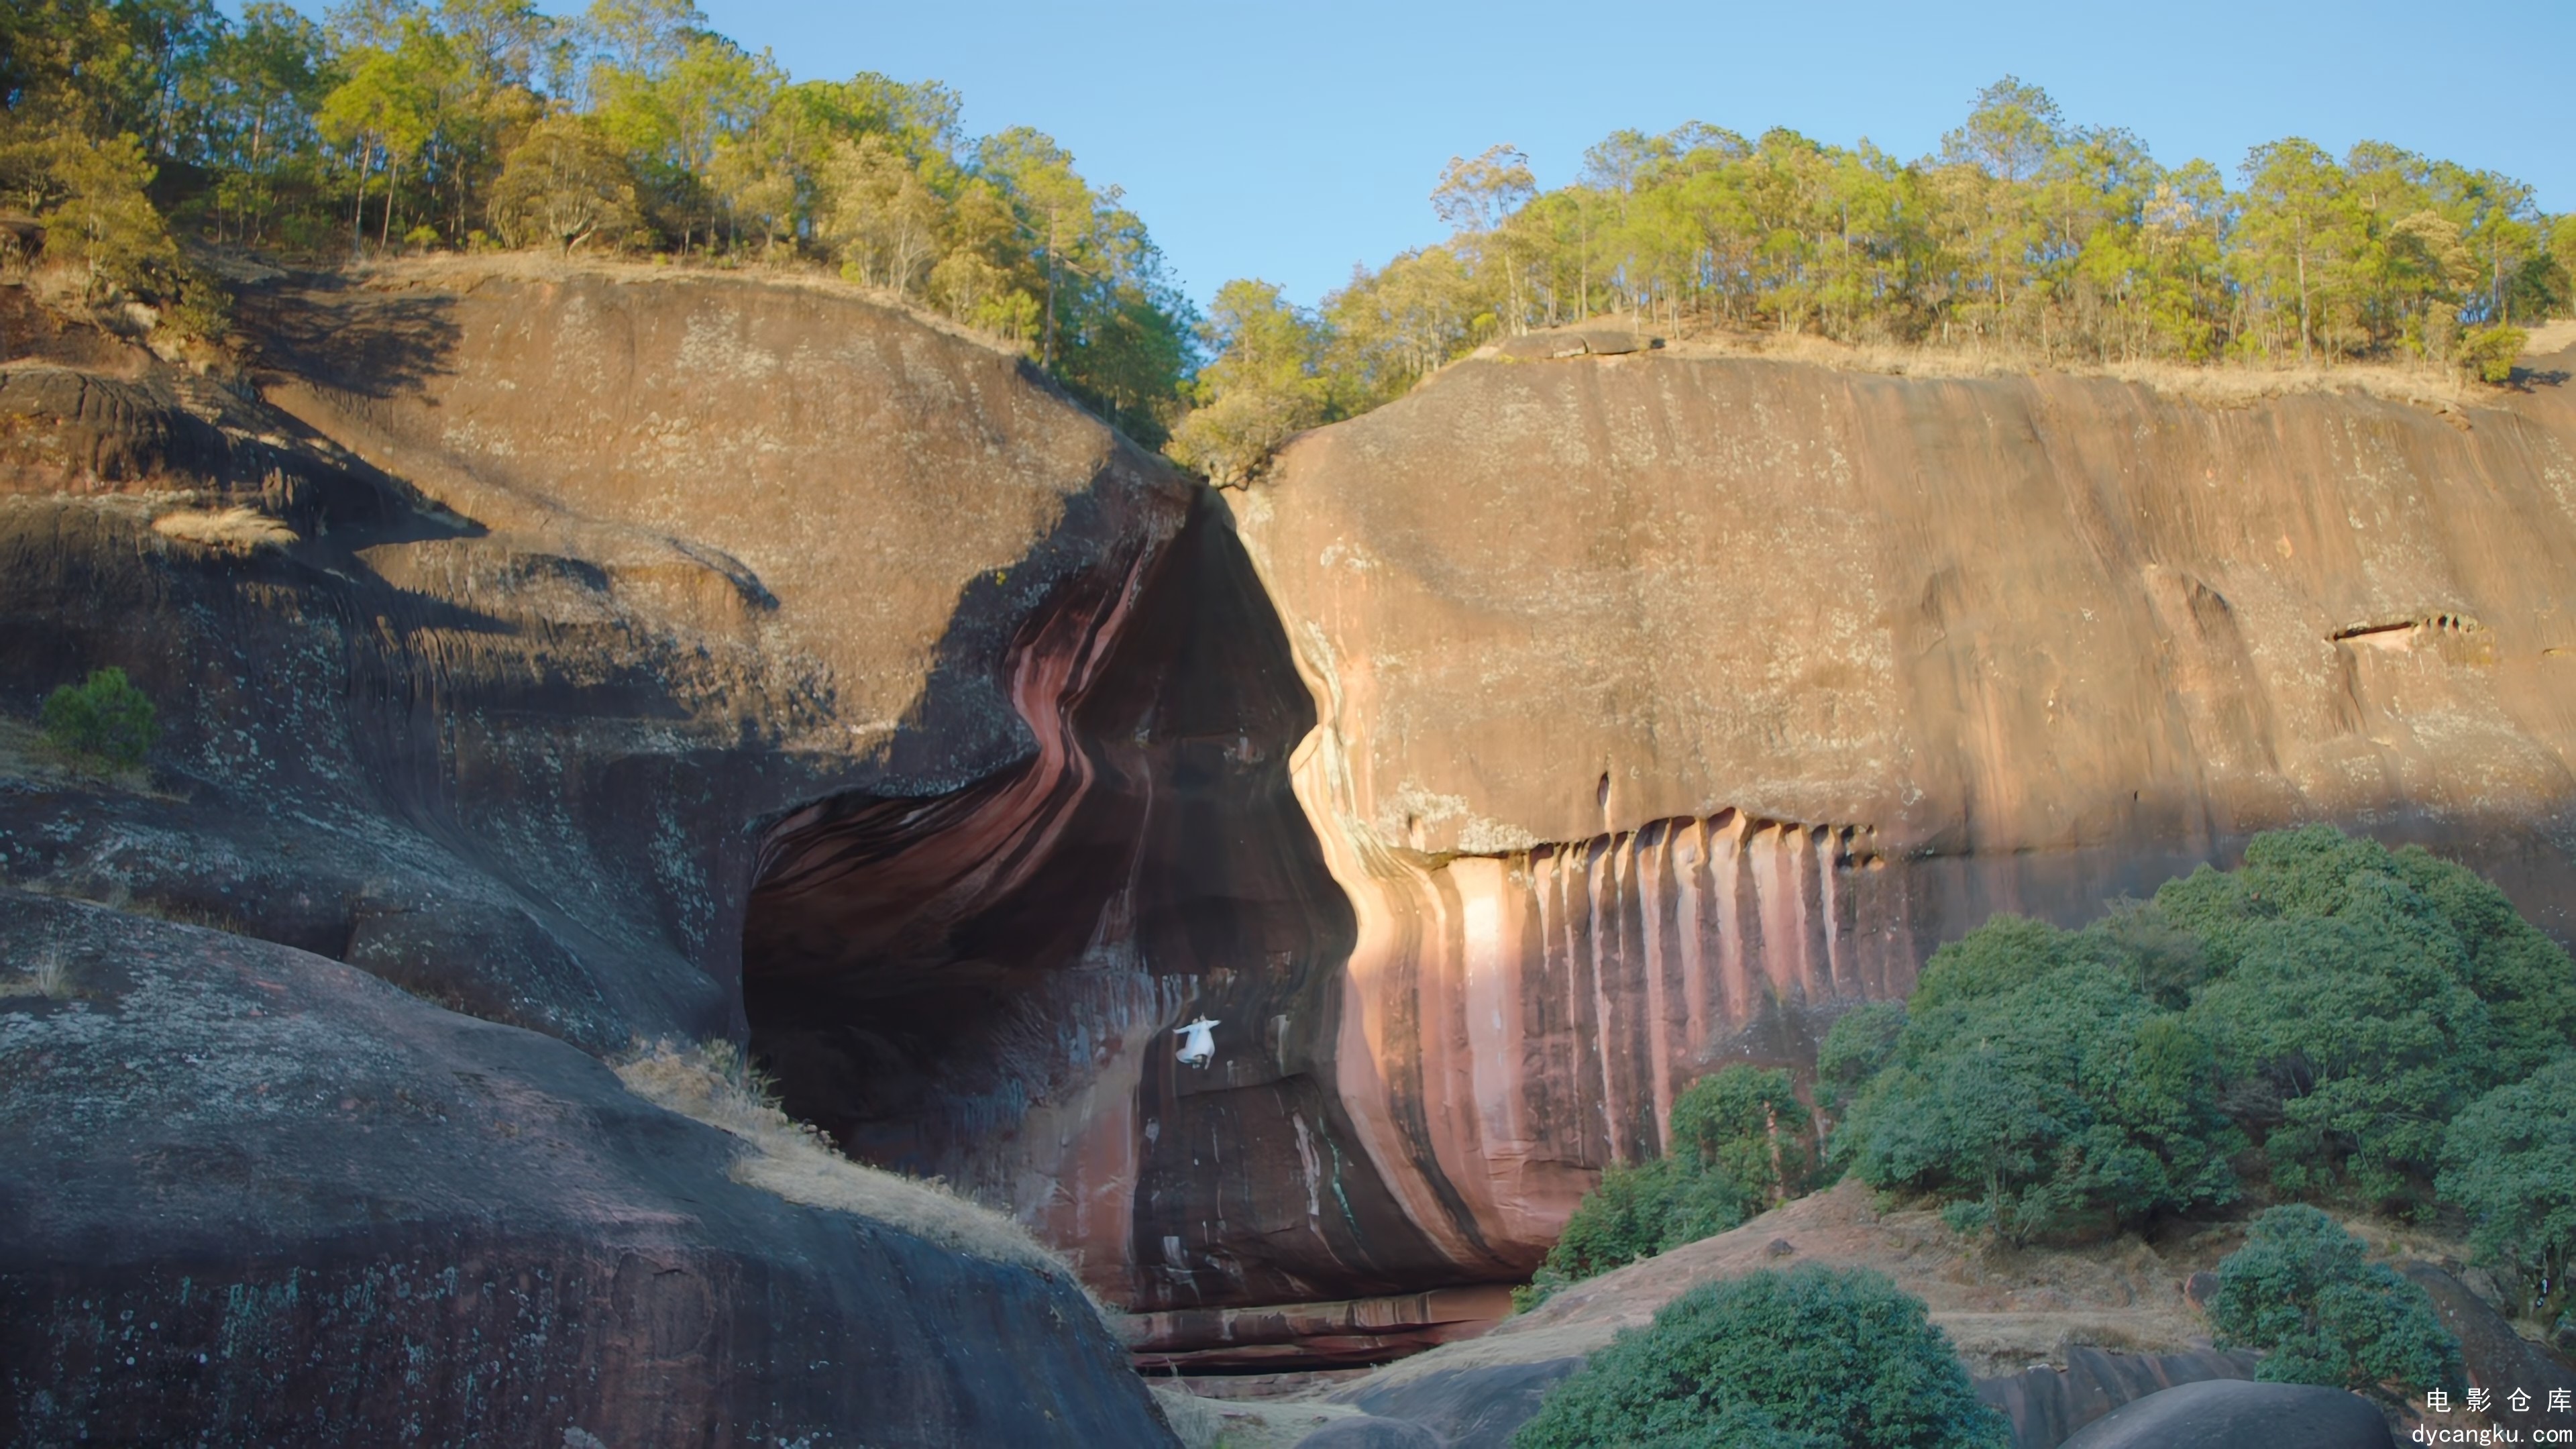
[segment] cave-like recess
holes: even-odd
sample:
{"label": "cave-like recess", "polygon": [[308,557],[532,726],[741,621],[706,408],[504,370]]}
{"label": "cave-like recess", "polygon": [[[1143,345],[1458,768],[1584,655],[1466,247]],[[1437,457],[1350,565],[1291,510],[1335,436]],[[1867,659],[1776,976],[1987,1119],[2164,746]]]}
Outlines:
{"label": "cave-like recess", "polygon": [[[1354,937],[1354,918],[1289,787],[1288,756],[1315,721],[1282,629],[1221,504],[1203,495],[1064,716],[1064,749],[938,797],[839,796],[772,833],[746,915],[743,977],[753,1056],[774,1076],[787,1109],[865,1160],[947,1180],[1017,1207],[1051,1187],[1026,1164],[1047,1160],[1053,1142],[1018,1140],[1032,1113],[1106,1091],[1135,1094],[1129,1305],[1140,1308],[1304,1301],[1416,1290],[1454,1280],[1457,1271],[1403,1215],[1358,1146],[1330,1080],[1343,965]],[[1034,651],[1080,654],[1106,602],[1068,592],[1013,645],[1013,669]],[[1220,1068],[1200,1073],[1174,1065],[1172,1025],[1201,1013],[1222,1021]],[[1141,1080],[1103,1074],[1114,1058],[1141,1048]],[[1114,1289],[1095,1242],[1085,1274]]]}

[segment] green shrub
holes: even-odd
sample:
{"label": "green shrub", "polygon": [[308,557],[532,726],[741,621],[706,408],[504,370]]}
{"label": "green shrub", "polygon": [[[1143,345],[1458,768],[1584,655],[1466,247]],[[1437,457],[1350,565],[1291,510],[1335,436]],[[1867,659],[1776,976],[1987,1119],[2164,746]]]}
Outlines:
{"label": "green shrub", "polygon": [[2576,1307],[2567,1279],[2576,1268],[2576,1054],[2558,1058],[2525,1080],[2488,1093],[2459,1115],[2446,1133],[2439,1196],[2466,1212],[2471,1224],[2471,1242],[2480,1259],[2519,1280],[2534,1318],[2552,1324]]}
{"label": "green shrub", "polygon": [[1835,1137],[1835,1153],[1872,1186],[1925,1192],[1948,1205],[1944,1218],[1963,1230],[1990,1229],[2014,1244],[2036,1237],[2101,1235],[2161,1211],[2229,1201],[2236,1189],[2226,1156],[2241,1143],[2216,1106],[2213,1052],[2204,1034],[2141,994],[2116,945],[2097,934],[2067,932],[2005,915],[1936,953],[1922,975],[1889,1065],[1862,1089]]}
{"label": "green shrub", "polygon": [[1980,1403],[1943,1333],[1929,1322],[1924,1306],[1877,1273],[1804,1266],[1701,1285],[1665,1306],[1646,1329],[1625,1332],[1547,1395],[1538,1413],[1513,1436],[1514,1449],[1580,1449],[1584,1446],[1633,1445],[1672,1449],[1737,1449],[1830,1446],[1834,1449],[1978,1449],[2010,1443],[2003,1417]]}
{"label": "green shrub", "polygon": [[2437,1168],[2445,1123],[2484,1091],[2527,1074],[2568,1044],[2576,1028],[2576,963],[2515,913],[2500,891],[2471,872],[2412,847],[2397,851],[2320,826],[2257,836],[2240,871],[2202,870],[2157,892],[2157,909],[2200,939],[2210,978],[2195,994],[2188,1016],[2216,1044],[2231,1112],[2261,1139],[2275,1190],[2291,1196],[2321,1197],[2342,1189],[2380,1206],[2421,1208]]}
{"label": "green shrub", "polygon": [[1816,1145],[1812,1119],[1805,1104],[1796,1099],[1789,1071],[1736,1063],[1697,1081],[1675,1101],[1670,1116],[1669,1152],[1686,1157],[1745,1190],[1748,1214],[1807,1192],[1816,1170]]}
{"label": "green shrub", "polygon": [[2514,363],[2529,339],[2523,330],[2509,326],[2492,325],[2471,328],[2464,332],[2454,354],[2454,361],[2463,373],[2491,384],[2502,384],[2510,381]]}
{"label": "green shrub", "polygon": [[1636,1165],[1615,1165],[1606,1170],[1600,1183],[1582,1200],[1530,1285],[1514,1291],[1515,1308],[1524,1312],[1569,1285],[1652,1255],[1729,1230],[1743,1221],[1754,1195],[1721,1173],[1685,1159],[1668,1157]]}
{"label": "green shrub", "polygon": [[1669,1156],[1645,1164],[1613,1166],[1584,1198],[1530,1284],[1514,1290],[1515,1308],[1524,1312],[1570,1284],[1732,1228],[1767,1207],[1808,1191],[1815,1178],[1818,1157],[1812,1120],[1787,1071],[1737,1063],[1699,1080],[1676,1099],[1668,1126]]}
{"label": "green shrub", "polygon": [[[1993,1231],[2009,1240],[2099,1232],[2168,1211],[2229,1201],[2237,1191],[2229,1160],[2242,1156],[2276,1198],[2339,1199],[2418,1214],[2432,1207],[2448,1124],[2472,1103],[2576,1046],[2576,961],[2521,917],[2497,888],[2459,865],[2315,826],[2256,836],[2237,871],[2199,870],[2077,932],[2001,916],[1933,955],[1906,1009],[1864,1008],[1838,1022],[1819,1052],[1819,1100],[1839,1115],[1827,1157],[1875,1185],[1929,1194],[1954,1228]],[[2474,1191],[2465,1161],[2453,1168],[2461,1192]],[[2527,1221],[2482,1198],[2500,1223]],[[2526,1241],[2534,1227],[2497,1227]]]}
{"label": "green shrub", "polygon": [[82,685],[57,687],[43,702],[40,716],[45,737],[55,748],[86,762],[125,769],[141,764],[160,732],[152,701],[130,683],[121,668],[110,667],[94,671]]}
{"label": "green shrub", "polygon": [[2427,1295],[2386,1267],[2366,1262],[2363,1245],[2325,1213],[2309,1205],[2273,1207],[2253,1222],[2246,1246],[2222,1262],[2210,1314],[2221,1347],[2249,1347],[2265,1353],[2257,1376],[2265,1381],[2318,1384],[2367,1392],[2392,1383],[2411,1396],[2433,1387],[2462,1388],[2463,1374],[2459,1342],[2441,1323]]}
{"label": "green shrub", "polygon": [[1869,1002],[1851,1010],[1836,1020],[1817,1050],[1817,1104],[1829,1113],[1840,1112],[1856,1095],[1862,1086],[1892,1061],[1908,1017],[1903,1002]]}

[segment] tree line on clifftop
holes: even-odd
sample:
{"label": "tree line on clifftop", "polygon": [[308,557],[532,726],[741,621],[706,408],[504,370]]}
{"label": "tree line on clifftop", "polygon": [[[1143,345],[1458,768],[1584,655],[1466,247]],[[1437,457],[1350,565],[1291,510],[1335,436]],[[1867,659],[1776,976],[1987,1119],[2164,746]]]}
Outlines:
{"label": "tree line on clifftop", "polygon": [[2031,366],[2404,359],[2504,382],[2527,325],[2576,307],[2576,215],[2544,215],[2524,183],[2369,140],[2339,158],[2295,136],[2252,149],[2231,187],[2206,160],[2168,168],[2126,129],[2072,125],[2043,89],[2008,77],[1985,89],[1934,155],[1903,161],[1866,142],[1840,148],[1779,128],[1751,137],[1694,122],[1659,136],[1621,130],[1591,149],[1575,183],[1542,191],[1526,156],[1508,145],[1450,162],[1431,197],[1452,238],[1399,255],[1305,309],[1262,280],[1233,280],[1217,293],[1202,331],[1215,360],[1194,379],[1195,413],[1178,431],[1177,452],[1222,483],[1256,472],[1291,432],[1374,408],[1474,346],[1525,330],[1608,317],[1656,330],[1815,335],[1838,342],[1968,350]]}
{"label": "tree line on clifftop", "polygon": [[[1904,162],[1868,143],[1835,147],[1780,128],[1751,137],[1694,122],[1660,136],[1621,130],[1590,150],[1576,182],[1542,191],[1525,155],[1505,145],[1448,164],[1430,198],[1451,237],[1365,269],[1309,310],[1257,279],[1226,283],[1203,318],[1173,284],[1142,220],[1050,138],[1025,126],[968,139],[957,94],[934,82],[790,80],[775,60],[714,33],[687,0],[594,0],[577,16],[546,16],[529,0],[342,0],[319,23],[278,0],[254,0],[229,17],[208,0],[27,0],[0,8],[0,209],[43,224],[43,257],[92,305],[145,301],[177,332],[217,339],[227,326],[227,296],[185,242],[313,255],[497,248],[611,251],[718,265],[820,266],[1013,343],[1123,429],[1220,483],[1242,482],[1294,431],[1370,409],[1486,341],[1606,316],[1682,333],[1713,330],[1966,350],[2043,367],[2078,363],[2405,359],[2503,381],[2528,323],[2576,307],[2576,217],[2543,215],[2527,186],[2500,175],[2366,141],[2339,158],[2297,137],[2253,149],[2233,187],[2205,160],[2167,168],[2129,131],[2071,124],[2044,90],[2009,77],[1984,90],[1935,154]],[[0,272],[23,271],[35,231],[0,214]]]}
{"label": "tree line on clifftop", "polygon": [[[15,0],[0,9],[0,212],[20,207],[45,226],[43,253],[93,303],[149,302],[181,333],[218,337],[228,321],[224,291],[180,243],[200,241],[314,256],[499,247],[644,253],[720,264],[820,264],[1018,345],[1078,395],[1144,440],[1160,442],[1190,365],[1192,311],[1119,189],[1087,183],[1064,148],[1028,127],[968,140],[954,91],[865,73],[847,81],[790,81],[775,60],[712,32],[688,0],[596,0],[576,17],[548,17],[529,0],[345,0],[317,23],[287,4],[255,0],[231,18],[207,0]],[[24,236],[0,226],[0,262],[22,270]]]}

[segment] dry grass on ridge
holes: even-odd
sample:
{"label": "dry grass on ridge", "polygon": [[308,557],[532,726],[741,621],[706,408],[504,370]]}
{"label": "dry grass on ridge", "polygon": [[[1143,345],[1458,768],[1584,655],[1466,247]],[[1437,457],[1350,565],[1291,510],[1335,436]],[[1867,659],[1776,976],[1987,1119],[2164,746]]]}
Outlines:
{"label": "dry grass on ridge", "polygon": [[[1875,1269],[1922,1301],[1974,1375],[1991,1378],[2043,1364],[2063,1368],[2069,1348],[2086,1346],[2117,1353],[2165,1354],[2207,1347],[2208,1321],[2182,1295],[2189,1274],[2210,1268],[2241,1244],[2244,1223],[2229,1219],[2152,1245],[2132,1235],[2089,1246],[2007,1249],[1957,1234],[1925,1204],[1883,1204],[1864,1184],[1850,1180],[1772,1210],[1734,1229],[1573,1285],[1480,1338],[1447,1344],[1381,1370],[1376,1382],[1398,1382],[1433,1371],[1591,1354],[1622,1330],[1647,1324],[1658,1309],[1695,1285],[1803,1262]],[[2461,1245],[2433,1234],[2355,1217],[2344,1221],[2378,1259],[2463,1257]]]}
{"label": "dry grass on ridge", "polygon": [[164,537],[218,551],[247,555],[262,548],[290,546],[300,538],[287,523],[248,507],[238,506],[216,511],[183,508],[153,519],[152,531]]}
{"label": "dry grass on ridge", "polygon": [[[2334,365],[2226,363],[2198,364],[2170,361],[2090,361],[2077,357],[2042,358],[2018,351],[1906,346],[1890,343],[1842,343],[1815,336],[1702,332],[1684,336],[1666,346],[1666,354],[1681,357],[1766,357],[1853,372],[1935,379],[2058,376],[2099,378],[2137,384],[2168,395],[2220,407],[2244,407],[2284,395],[2352,392],[2439,410],[2472,404],[2495,395],[2498,389],[2468,383],[2447,368],[2379,362]],[[2525,357],[2546,355],[2576,341],[2576,328],[2563,340],[2550,327],[2536,331]]]}
{"label": "dry grass on ridge", "polygon": [[1029,1268],[1046,1277],[1079,1284],[1070,1266],[1013,1220],[941,1185],[853,1162],[834,1148],[816,1129],[789,1118],[764,1091],[729,1041],[683,1047],[666,1040],[642,1049],[613,1069],[631,1092],[662,1107],[727,1132],[749,1146],[730,1169],[734,1180],[793,1202],[869,1218],[979,1259]]}
{"label": "dry grass on ridge", "polygon": [[[2196,364],[2166,360],[2106,361],[2067,355],[2045,358],[2019,347],[1920,346],[1886,342],[1841,342],[1812,334],[1741,330],[1694,322],[1677,329],[1648,320],[1638,330],[1668,340],[1654,355],[1675,358],[1762,358],[1803,363],[1836,371],[1930,379],[1999,379],[2056,376],[2106,379],[2136,384],[2167,395],[2219,407],[2244,407],[2286,395],[2352,392],[2447,412],[2501,398],[2503,389],[2467,382],[2451,369],[2427,363],[2370,362],[2341,364],[2234,362]],[[2576,319],[2533,326],[2521,359],[2525,365],[2576,348]],[[1629,323],[1625,314],[1606,314],[1581,325],[1616,328]]]}

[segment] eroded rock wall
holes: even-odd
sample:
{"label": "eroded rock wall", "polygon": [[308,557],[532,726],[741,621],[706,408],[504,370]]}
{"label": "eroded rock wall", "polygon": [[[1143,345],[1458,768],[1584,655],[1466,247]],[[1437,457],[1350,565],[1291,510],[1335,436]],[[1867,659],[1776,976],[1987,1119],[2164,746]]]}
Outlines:
{"label": "eroded rock wall", "polygon": [[1463,1274],[1532,1261],[1603,1165],[1654,1155],[1673,1093],[1725,1059],[1799,1060],[1837,1008],[1905,992],[1923,955],[2001,909],[2073,922],[2232,850],[2253,831],[2312,818],[2439,847],[2495,875],[2546,929],[2570,930],[2569,804],[2576,795],[2576,400],[2547,362],[2534,385],[2444,410],[2357,393],[2305,392],[2225,406],[2100,378],[1917,380],[1773,361],[1640,355],[1456,365],[1398,403],[1294,442],[1270,481],[1228,497],[1316,702],[1318,727],[1294,761],[1295,789],[1356,912],[1333,1079],[1384,1179]]}
{"label": "eroded rock wall", "polygon": [[[797,1111],[867,1158],[962,1183],[1064,1247],[1103,1294],[1150,1314],[1141,1347],[1171,1365],[1362,1361],[1473,1331],[1500,1284],[1527,1273],[1603,1166],[1655,1154],[1673,1094],[1723,1060],[1801,1061],[1836,1010],[1905,991],[1923,955],[2002,908],[2078,920],[2279,824],[2317,817],[2462,854],[2565,935],[2570,745],[2576,737],[2576,409],[2555,377],[2448,410],[2320,392],[2225,407],[2104,379],[1922,380],[1653,353],[1462,363],[1395,405],[1297,441],[1269,481],[1218,499],[1116,437],[998,349],[829,289],[510,262],[271,280],[244,298],[256,367],[232,387],[69,333],[0,369],[0,705],[21,722],[51,685],[117,662],[162,701],[171,732],[148,779],[98,783],[27,764],[25,726],[0,720],[0,852],[14,884],[183,917],[337,958],[444,1006],[614,1054],[638,1036],[747,1034]],[[1206,1067],[1177,1062],[1175,1026],[1200,1014],[1219,1022]],[[227,536],[243,508],[286,535]]]}
{"label": "eroded rock wall", "polygon": [[[200,376],[98,333],[7,330],[0,359],[0,905],[0,1026],[14,1147],[0,1190],[18,1232],[0,1258],[12,1366],[0,1439],[215,1437],[298,1444],[427,1432],[431,1438],[714,1443],[856,1434],[876,1443],[1164,1442],[1159,1420],[1071,1285],[964,1258],[862,1218],[795,1208],[728,1180],[725,1142],[624,1094],[594,1061],[652,1038],[740,1037],[743,916],[768,820],[845,792],[944,792],[1024,771],[1042,750],[1004,665],[1011,648],[1146,578],[1190,515],[1194,487],[1059,396],[1013,355],[850,295],[712,278],[427,266],[370,276],[274,278],[244,296],[250,374]],[[30,724],[48,689],[117,664],[157,702],[166,733],[145,770],[99,778],[53,761]]]}
{"label": "eroded rock wall", "polygon": [[[369,277],[284,276],[244,292],[250,374],[225,386],[106,339],[53,343],[0,369],[0,703],[23,719],[52,685],[120,664],[160,703],[168,732],[154,789],[99,791],[54,777],[5,797],[0,834],[11,879],[204,919],[348,960],[440,1001],[612,1052],[641,1036],[738,1032],[738,951],[762,817],[844,789],[947,790],[1013,765],[1037,746],[1005,691],[998,660],[1012,638],[1072,594],[1130,577],[1182,526],[1190,485],[1042,384],[1016,356],[843,293],[652,273],[426,266]],[[224,540],[173,527],[240,508],[282,525],[283,540]]]}
{"label": "eroded rock wall", "polygon": [[793,1204],[732,1179],[733,1138],[629,1096],[606,1067],[560,1041],[437,1009],[349,967],[286,946],[0,889],[0,939],[12,968],[41,951],[52,968],[51,993],[0,978],[0,1361],[0,1440],[8,1443],[773,1445],[777,1443],[1162,1445],[1174,1442],[1074,1282],[952,1252],[904,1227]]}

